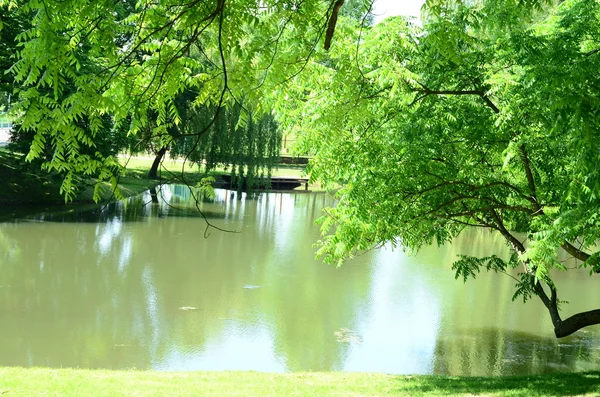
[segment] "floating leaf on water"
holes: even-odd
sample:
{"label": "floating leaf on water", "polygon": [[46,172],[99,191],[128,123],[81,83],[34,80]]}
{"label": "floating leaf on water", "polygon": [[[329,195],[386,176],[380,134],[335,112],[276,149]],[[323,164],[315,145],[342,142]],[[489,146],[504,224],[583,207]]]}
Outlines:
{"label": "floating leaf on water", "polygon": [[198,310],[198,308],[189,306],[182,306],[184,307],[180,307],[179,310],[183,310],[187,311],[188,310]]}

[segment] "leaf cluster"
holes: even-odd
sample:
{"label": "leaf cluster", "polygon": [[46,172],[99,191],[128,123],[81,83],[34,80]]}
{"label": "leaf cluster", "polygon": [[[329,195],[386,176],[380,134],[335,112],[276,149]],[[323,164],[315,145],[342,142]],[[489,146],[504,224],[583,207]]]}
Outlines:
{"label": "leaf cluster", "polygon": [[[528,297],[543,293],[535,287],[540,281],[553,289],[552,270],[565,270],[563,249],[593,271],[599,270],[595,244],[600,238],[598,152],[599,110],[597,62],[600,54],[600,5],[597,1],[576,0],[559,3],[519,2],[519,7],[508,7],[512,2],[494,0],[475,2],[427,1],[422,28],[402,18],[390,18],[364,32],[345,35],[326,56],[307,65],[306,72],[288,86],[287,97],[278,103],[278,118],[287,131],[299,134],[300,150],[312,153],[311,177],[327,184],[341,184],[336,207],[327,211],[322,223],[323,238],[318,251],[326,260],[338,264],[362,251],[391,241],[412,252],[427,244],[448,242],[468,227],[484,227],[502,235],[516,254],[507,264],[497,257],[473,258],[462,257],[455,264],[458,278],[473,276],[480,270],[504,272],[513,267],[522,266],[516,296]],[[352,32],[351,22],[341,28]]]}
{"label": "leaf cluster", "polygon": [[[24,131],[34,134],[28,160],[43,158],[46,168],[65,174],[65,193],[73,191],[76,172],[98,176],[112,173],[111,168],[103,168],[105,153],[98,149],[99,136],[104,135],[103,122],[107,116],[116,130],[138,136],[140,147],[152,142],[165,146],[172,144],[174,133],[183,122],[177,100],[187,92],[193,92],[192,107],[196,109],[212,109],[229,108],[235,104],[252,104],[257,114],[269,113],[269,102],[259,100],[274,87],[302,70],[322,39],[329,10],[328,2],[321,0],[298,1],[294,0],[187,1],[171,0],[158,2],[148,1],[34,0],[0,0],[0,9],[11,8],[30,16],[29,23],[17,36],[17,50],[10,70],[19,98],[14,110]],[[211,125],[218,121],[213,117]],[[200,135],[211,129],[205,128]]]}

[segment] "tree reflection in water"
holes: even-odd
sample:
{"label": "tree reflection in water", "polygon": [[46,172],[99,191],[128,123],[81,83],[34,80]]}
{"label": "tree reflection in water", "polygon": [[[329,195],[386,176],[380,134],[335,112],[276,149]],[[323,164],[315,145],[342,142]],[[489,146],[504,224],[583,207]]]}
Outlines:
{"label": "tree reflection in water", "polygon": [[437,339],[435,353],[434,374],[450,375],[489,376],[535,374],[558,372],[569,372],[597,370],[596,366],[591,364],[600,361],[600,351],[595,343],[590,343],[590,339],[579,335],[559,340],[553,337],[543,337],[527,333],[497,328],[486,328]]}

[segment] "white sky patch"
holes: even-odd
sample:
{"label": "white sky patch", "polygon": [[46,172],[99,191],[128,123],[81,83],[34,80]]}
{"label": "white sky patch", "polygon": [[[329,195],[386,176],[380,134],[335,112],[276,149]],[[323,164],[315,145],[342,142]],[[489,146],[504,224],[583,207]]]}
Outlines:
{"label": "white sky patch", "polygon": [[375,0],[373,12],[375,17],[373,22],[378,23],[382,20],[387,17],[399,15],[420,17],[420,10],[425,1],[426,0]]}

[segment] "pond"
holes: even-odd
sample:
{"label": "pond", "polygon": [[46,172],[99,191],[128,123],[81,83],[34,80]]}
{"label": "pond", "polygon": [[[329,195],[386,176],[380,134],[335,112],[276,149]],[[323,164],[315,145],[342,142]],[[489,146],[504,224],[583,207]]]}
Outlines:
{"label": "pond", "polygon": [[[547,313],[539,301],[511,301],[515,282],[505,275],[481,274],[476,281],[456,281],[451,266],[457,254],[508,254],[502,239],[481,230],[470,230],[451,244],[426,248],[414,257],[388,247],[367,253],[336,269],[314,259],[314,245],[320,234],[314,223],[323,208],[334,203],[326,194],[268,193],[238,201],[233,192],[218,189],[216,201],[199,206],[210,223],[229,232],[211,229],[206,237],[206,222],[190,204],[190,192],[182,186],[164,187],[158,204],[153,204],[149,193],[105,207],[84,212],[46,213],[0,224],[0,365],[163,370],[250,370],[276,372],[295,371],[361,371],[403,374],[500,375],[600,369],[600,327],[590,327],[562,340],[555,340]],[[564,305],[565,314],[600,307],[600,292],[586,272],[570,273],[558,277],[559,291],[572,303]]]}

